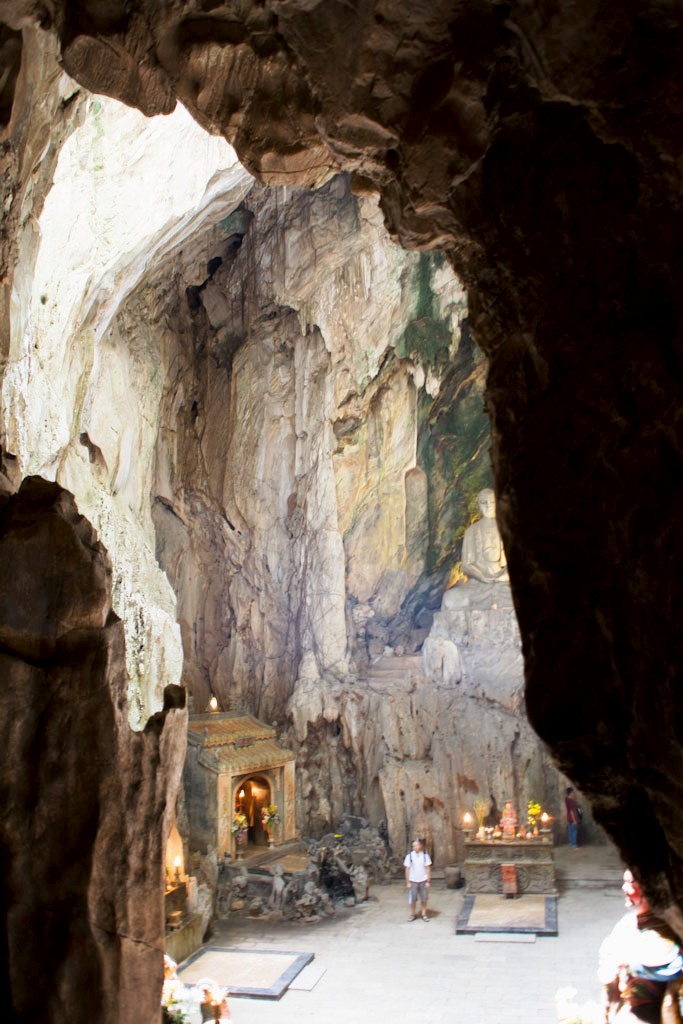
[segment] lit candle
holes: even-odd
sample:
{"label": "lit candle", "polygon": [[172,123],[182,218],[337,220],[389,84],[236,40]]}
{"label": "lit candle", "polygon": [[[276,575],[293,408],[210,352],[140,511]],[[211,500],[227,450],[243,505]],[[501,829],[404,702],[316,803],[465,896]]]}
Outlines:
{"label": "lit candle", "polygon": [[174,860],[174,873],[176,882],[179,883],[180,881],[181,858],[178,854]]}
{"label": "lit candle", "polygon": [[541,820],[543,824],[547,824],[547,823],[550,819],[548,814],[546,813],[548,812],[543,812],[541,816]]}
{"label": "lit candle", "polygon": [[473,820],[472,816],[469,812],[465,812],[463,819],[463,822],[466,828],[472,827]]}
{"label": "lit candle", "polygon": [[212,695],[209,703],[211,711],[214,712],[218,709],[218,702],[216,696]]}

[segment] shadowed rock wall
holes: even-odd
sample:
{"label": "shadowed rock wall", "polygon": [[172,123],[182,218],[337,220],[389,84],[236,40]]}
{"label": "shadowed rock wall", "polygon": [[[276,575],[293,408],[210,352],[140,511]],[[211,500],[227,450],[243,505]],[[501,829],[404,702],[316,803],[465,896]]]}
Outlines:
{"label": "shadowed rock wall", "polygon": [[78,514],[71,496],[57,485],[27,477],[16,495],[4,499],[0,513],[0,559],[5,569],[0,580],[1,748],[0,859],[4,884],[1,905],[2,975],[9,1020],[73,1022],[87,1019],[96,1005],[98,1018],[109,1024],[157,1018],[164,934],[164,845],[182,769],[186,732],[183,690],[169,686],[164,711],[152,717],[142,733],[134,733],[128,724],[123,629],[111,610],[111,566],[89,523]]}
{"label": "shadowed rock wall", "polygon": [[[564,768],[590,796],[597,814],[646,883],[649,894],[675,918],[683,889],[679,676],[683,658],[678,621],[681,593],[680,277],[681,197],[678,127],[681,102],[681,27],[679,5],[657,1],[616,7],[582,0],[549,10],[542,3],[426,2],[228,4],[211,10],[189,4],[55,5],[53,23],[29,1],[0,5],[9,29],[4,114],[12,105],[19,28],[28,36],[56,30],[68,70],[86,86],[137,104],[145,113],[170,110],[177,93],[200,122],[232,138],[244,162],[267,181],[317,185],[341,167],[351,172],[356,190],[378,189],[388,224],[405,245],[442,248],[467,280],[473,335],[489,357],[488,404],[492,419],[498,509],[524,648],[528,713]],[[10,150],[2,154],[5,207],[22,171]],[[14,235],[2,237],[4,267],[16,258]],[[18,126],[10,115],[4,138]]]}

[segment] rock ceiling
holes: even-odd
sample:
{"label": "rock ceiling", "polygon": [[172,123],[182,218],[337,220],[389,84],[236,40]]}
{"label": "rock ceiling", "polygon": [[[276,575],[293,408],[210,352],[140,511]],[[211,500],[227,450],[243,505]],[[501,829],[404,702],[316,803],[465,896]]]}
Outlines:
{"label": "rock ceiling", "polygon": [[[393,1],[365,3],[295,1],[237,2],[38,3],[0,2],[2,77],[3,279],[38,243],[30,234],[61,148],[49,131],[58,116],[65,136],[78,125],[82,105],[53,66],[51,88],[43,70],[57,54],[69,75],[88,90],[116,98],[148,115],[169,112],[179,100],[202,126],[232,142],[244,166],[266,184],[321,186],[343,170],[358,197],[378,195],[387,228],[404,247],[440,250],[467,284],[470,326],[489,363],[486,400],[492,426],[495,485],[525,657],[526,701],[529,717],[561,766],[591,799],[595,813],[645,880],[651,897],[676,921],[683,888],[679,677],[683,658],[678,620],[681,603],[681,202],[680,145],[682,26],[677,3],[644,2],[635,10],[581,0],[573,4]],[[9,288],[3,292],[3,367],[11,360]],[[308,338],[306,358],[315,377],[316,340]]]}

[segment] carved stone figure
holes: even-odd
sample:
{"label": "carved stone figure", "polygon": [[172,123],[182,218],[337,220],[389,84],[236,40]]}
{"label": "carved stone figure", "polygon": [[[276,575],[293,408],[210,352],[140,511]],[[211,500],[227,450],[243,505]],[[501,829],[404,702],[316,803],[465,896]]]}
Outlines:
{"label": "carved stone figure", "polygon": [[268,905],[271,909],[276,910],[281,912],[283,908],[286,884],[283,876],[284,872],[281,864],[275,864],[271,869],[271,873],[273,877],[272,887]]}
{"label": "carved stone figure", "polygon": [[295,904],[298,915],[306,921],[311,921],[318,920],[327,913],[333,913],[333,908],[326,894],[313,882],[309,880],[304,884],[303,893],[295,902]]}
{"label": "carved stone figure", "polygon": [[509,578],[505,553],[495,517],[495,496],[492,489],[484,489],[478,494],[477,503],[483,517],[476,521],[465,531],[462,550],[462,570],[469,577],[484,583],[494,583],[507,582]]}
{"label": "carved stone figure", "polygon": [[351,868],[351,874],[354,892],[355,901],[359,903],[368,899],[369,893],[369,877],[364,865],[359,865]]}

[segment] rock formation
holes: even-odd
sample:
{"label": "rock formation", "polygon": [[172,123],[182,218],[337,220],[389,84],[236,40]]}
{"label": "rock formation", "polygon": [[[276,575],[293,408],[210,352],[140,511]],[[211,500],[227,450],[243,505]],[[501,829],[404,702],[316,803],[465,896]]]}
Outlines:
{"label": "rock formation", "polygon": [[[331,200],[344,170],[365,212],[378,194],[385,222],[406,248],[441,249],[468,286],[469,329],[488,357],[487,405],[491,417],[498,512],[524,650],[527,712],[563,770],[579,785],[660,908],[679,924],[683,882],[678,676],[683,659],[676,614],[681,603],[680,458],[681,187],[678,167],[682,29],[678,5],[658,0],[617,8],[584,0],[549,11],[542,4],[404,0],[358,4],[296,0],[210,4],[176,1],[102,4],[3,0],[1,112],[3,129],[2,176],[3,471],[12,490],[27,473],[40,472],[67,485],[112,552],[117,606],[125,622],[132,696],[139,693],[137,727],[160,701],[163,681],[180,673],[177,615],[189,659],[187,679],[201,700],[210,674],[238,680],[235,696],[270,712],[290,696],[294,729],[305,686],[323,709],[317,728],[344,729],[331,710],[346,669],[360,668],[361,638],[369,659],[413,629],[427,630],[435,591],[420,575],[423,558],[437,566],[438,543],[468,524],[467,497],[489,482],[469,478],[452,531],[430,521],[431,496],[448,492],[443,462],[444,395],[480,386],[483,364],[470,353],[444,351],[456,374],[424,357],[441,332],[422,333],[421,315],[403,318],[403,339],[356,338],[359,359],[348,377],[342,373],[320,290],[306,297],[292,275],[277,279],[265,249],[250,275],[240,265],[259,245],[244,246],[245,219],[268,217],[266,197],[258,196],[214,235],[187,226],[186,244],[164,246],[166,220],[160,222],[152,269],[178,265],[178,277],[140,273],[152,240],[139,238],[120,263],[96,261],[83,308],[69,312],[80,341],[67,350],[50,347],[49,317],[59,313],[47,286],[30,297],[38,255],[38,219],[61,141],[78,126],[84,101],[54,66],[57,45],[65,70],[86,88],[136,105],[143,114],[170,113],[178,97],[200,124],[232,141],[243,164],[267,184],[295,187],[328,184],[319,202]],[[404,550],[397,580],[374,568],[368,508],[394,508],[381,483],[339,504],[332,453],[350,443],[356,458],[383,464],[394,445],[386,425],[420,393],[423,430],[412,432],[417,456],[404,470]],[[155,337],[152,352],[176,358],[175,327],[188,338],[181,354],[203,378],[201,394],[171,372],[141,374],[140,408],[163,411],[159,446],[141,444],[151,420],[116,421],[112,441],[85,398],[110,373],[108,358],[144,360],[144,337]],[[242,290],[244,311],[222,308],[211,279],[255,282],[261,274],[276,283],[243,345],[239,327],[255,314],[248,288]],[[235,391],[222,420],[199,400],[226,389],[228,375],[264,385],[258,420],[248,422]],[[229,601],[212,579],[204,607],[190,578],[227,557]],[[214,461],[222,437],[233,445],[232,473],[218,482],[203,465]],[[294,637],[271,625],[269,611],[285,605],[301,625]],[[119,555],[105,527],[128,516],[130,551]],[[155,487],[142,495],[126,468],[143,464],[145,451]],[[303,387],[280,420],[275,413],[291,370]],[[367,440],[357,443],[358,391],[372,401]],[[443,268],[421,255],[405,262],[432,283]],[[127,318],[144,309],[145,330],[129,352]],[[288,550],[273,511],[292,482],[287,497]],[[57,367],[70,387],[59,404],[47,384]],[[253,444],[268,428],[278,449],[254,458]],[[346,580],[339,575],[340,544],[354,537]],[[142,579],[127,579],[116,567],[138,561]],[[135,614],[136,593],[149,593],[149,616]],[[253,482],[275,481],[272,506]],[[427,745],[412,737],[408,745],[418,765]],[[386,530],[388,549],[398,554],[400,530]],[[139,661],[141,652],[163,651],[169,661]],[[266,528],[254,544],[253,505]],[[362,477],[348,458],[349,493]],[[191,210],[212,198],[205,180]],[[179,311],[178,286],[188,301],[176,323],[164,322]],[[103,285],[112,280],[118,295],[114,310]],[[154,283],[156,302],[143,304],[144,288]],[[233,196],[224,207],[224,220],[238,211]],[[196,432],[195,456],[181,438]],[[162,578],[153,545],[174,587]],[[105,480],[87,495],[96,471]],[[40,306],[47,321],[32,331]],[[354,601],[339,598],[343,581]]]}
{"label": "rock formation", "polygon": [[3,976],[11,1020],[81,1021],[88,1006],[96,1005],[103,1022],[152,1019],[157,1015],[163,930],[164,833],[168,833],[173,798],[179,783],[185,744],[184,692],[178,687],[167,687],[164,710],[150,718],[143,732],[135,734],[128,726],[123,628],[111,608],[111,566],[89,523],[76,511],[72,497],[57,485],[29,477],[0,509],[0,558],[5,569],[0,580],[0,661],[2,665],[1,819]]}

